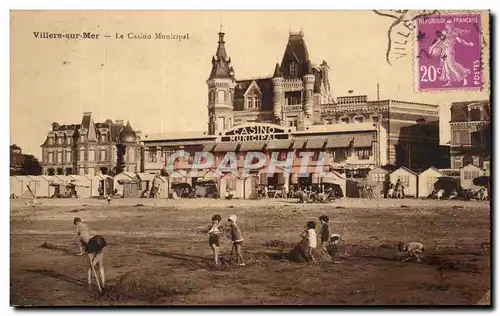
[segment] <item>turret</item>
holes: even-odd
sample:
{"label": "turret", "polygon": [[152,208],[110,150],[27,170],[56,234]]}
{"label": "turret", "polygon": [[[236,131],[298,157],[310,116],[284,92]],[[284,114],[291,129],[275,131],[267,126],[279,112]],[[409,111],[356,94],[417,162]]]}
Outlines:
{"label": "turret", "polygon": [[273,97],[274,101],[273,106],[273,112],[276,124],[281,124],[282,119],[282,111],[283,89],[283,80],[284,82],[283,76],[280,70],[280,66],[277,62],[275,69],[272,79],[273,87]]}
{"label": "turret", "polygon": [[305,74],[302,78],[304,85],[304,97],[303,108],[307,118],[311,117],[313,113],[313,90],[314,88],[315,76],[313,75],[312,66],[309,60],[307,62],[305,66]]}
{"label": "turret", "polygon": [[212,57],[212,69],[207,82],[209,92],[208,98],[209,120],[208,124],[209,134],[213,134],[218,131],[231,127],[233,123],[233,99],[235,83],[234,74],[234,70],[231,64],[231,60],[227,55],[224,38],[225,33],[221,32],[218,33],[219,37],[218,46],[216,51],[216,55]]}

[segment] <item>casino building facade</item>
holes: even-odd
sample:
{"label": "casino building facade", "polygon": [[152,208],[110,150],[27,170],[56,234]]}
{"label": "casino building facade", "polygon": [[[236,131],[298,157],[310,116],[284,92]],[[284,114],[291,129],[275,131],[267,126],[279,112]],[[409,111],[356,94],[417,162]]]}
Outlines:
{"label": "casino building facade", "polygon": [[[336,172],[338,177],[363,179],[372,168],[391,164],[397,166],[415,164],[422,168],[433,166],[440,167],[427,156],[418,157],[412,153],[424,154],[439,151],[439,114],[437,105],[391,100],[368,100],[366,95],[333,96],[329,80],[329,64],[323,60],[318,66],[310,60],[303,33],[290,33],[281,64],[276,64],[272,76],[261,78],[237,79],[225,48],[224,33],[220,32],[216,53],[212,60],[212,69],[207,81],[208,91],[208,121],[207,132],[191,132],[179,135],[146,135],[142,140],[144,144],[144,168],[147,173],[167,173],[165,164],[176,151],[183,150],[191,155],[175,160],[175,172],[183,176],[175,179],[193,184],[200,178],[214,177],[212,170],[205,170],[206,175],[198,173],[194,178],[190,174],[195,152],[210,152],[215,156],[216,164],[222,161],[226,152],[236,152],[239,168],[243,168],[248,151],[258,151],[267,155],[266,165],[249,177],[236,176],[227,174],[217,175],[222,196],[225,186],[232,186],[238,197],[250,197],[256,184],[265,184],[277,187],[288,185],[321,183],[320,169]],[[288,159],[287,152],[294,152],[292,173],[286,177],[277,168],[271,176],[267,171],[273,153],[277,153],[280,160]],[[310,153],[307,176],[300,168],[305,151]],[[426,131],[420,135],[404,131]]]}

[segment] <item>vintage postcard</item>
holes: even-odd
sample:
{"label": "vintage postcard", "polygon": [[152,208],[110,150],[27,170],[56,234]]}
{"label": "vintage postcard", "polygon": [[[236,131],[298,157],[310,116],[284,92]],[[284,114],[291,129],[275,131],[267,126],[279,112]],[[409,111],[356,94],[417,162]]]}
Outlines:
{"label": "vintage postcard", "polygon": [[367,11],[10,11],[11,129],[10,164],[11,306],[262,306],[386,306],[491,305],[490,207],[491,185],[490,12],[463,10],[375,10]]}

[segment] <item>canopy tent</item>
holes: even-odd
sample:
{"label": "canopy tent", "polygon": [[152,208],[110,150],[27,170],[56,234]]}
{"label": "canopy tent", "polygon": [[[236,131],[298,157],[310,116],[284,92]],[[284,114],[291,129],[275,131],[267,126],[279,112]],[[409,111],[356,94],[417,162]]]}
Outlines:
{"label": "canopy tent", "polygon": [[326,184],[325,187],[330,187],[334,189],[335,190],[341,190],[341,195],[339,196],[345,196],[346,194],[346,189],[347,181],[345,177],[339,173],[335,171],[329,171],[324,174],[321,178],[321,182],[322,184]]}

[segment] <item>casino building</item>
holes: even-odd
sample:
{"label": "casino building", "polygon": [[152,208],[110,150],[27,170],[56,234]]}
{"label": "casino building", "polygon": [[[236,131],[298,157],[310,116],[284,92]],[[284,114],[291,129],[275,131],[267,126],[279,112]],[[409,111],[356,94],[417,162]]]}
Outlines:
{"label": "casino building", "polygon": [[[212,60],[212,69],[207,81],[208,91],[208,131],[178,134],[146,135],[142,140],[144,144],[144,168],[146,173],[167,173],[165,165],[171,155],[180,150],[190,153],[190,157],[178,158],[175,162],[175,173],[182,176],[174,179],[192,184],[201,178],[216,177],[220,186],[219,192],[223,195],[226,187],[232,186],[237,197],[246,198],[253,194],[253,188],[258,184],[266,184],[277,188],[286,185],[321,183],[322,179],[318,170],[335,171],[336,176],[346,179],[363,179],[370,169],[389,164],[398,166],[416,164],[422,169],[430,166],[441,167],[432,160],[433,155],[416,156],[439,150],[438,105],[391,100],[368,100],[367,95],[354,95],[333,97],[329,81],[329,64],[324,60],[318,65],[311,62],[302,32],[296,33],[291,32],[280,64],[276,64],[272,76],[261,78],[237,79],[225,48],[224,33],[220,32],[216,53]],[[268,163],[249,177],[227,174],[215,174],[210,170],[205,170],[205,175],[197,173],[195,178],[190,174],[195,152],[212,152],[217,166],[227,152],[236,152],[239,169],[243,167],[247,151],[259,151],[266,155]],[[269,177],[267,171],[272,154],[277,152],[280,160],[285,160],[289,151],[294,153],[292,173],[287,177],[277,169]],[[300,168],[304,152],[311,152],[307,175]],[[420,136],[406,131],[425,131]]]}

